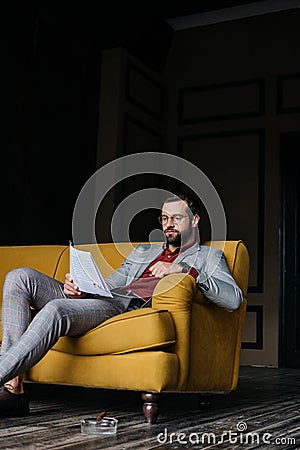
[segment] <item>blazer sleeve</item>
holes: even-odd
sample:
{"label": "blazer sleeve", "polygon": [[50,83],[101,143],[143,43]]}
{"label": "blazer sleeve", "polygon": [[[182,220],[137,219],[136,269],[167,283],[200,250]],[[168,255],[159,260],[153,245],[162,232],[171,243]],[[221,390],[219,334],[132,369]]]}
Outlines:
{"label": "blazer sleeve", "polygon": [[218,249],[211,258],[208,258],[207,262],[203,265],[196,280],[198,286],[206,298],[221,307],[229,311],[234,311],[240,306],[243,300],[243,295],[241,290],[234,279],[227,265],[224,254]]}

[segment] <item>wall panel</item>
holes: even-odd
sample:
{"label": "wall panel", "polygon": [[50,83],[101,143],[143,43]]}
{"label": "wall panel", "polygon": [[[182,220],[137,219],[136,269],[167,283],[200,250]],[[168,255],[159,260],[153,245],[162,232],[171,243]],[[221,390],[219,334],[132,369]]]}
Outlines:
{"label": "wall panel", "polygon": [[277,86],[278,84],[277,95],[277,112],[283,114],[300,112],[300,73],[295,73],[297,74],[292,74],[278,77]]}
{"label": "wall panel", "polygon": [[[190,161],[204,172],[216,189],[222,202],[225,211],[227,223],[227,238],[232,240],[243,239],[249,249],[251,261],[249,284],[249,292],[263,292],[263,274],[264,248],[263,244],[264,228],[264,134],[262,129],[231,132],[186,136],[179,138],[178,149],[179,155]],[[205,235],[205,239],[210,237]]]}
{"label": "wall panel", "polygon": [[152,77],[146,71],[142,70],[136,65],[129,61],[127,61],[126,78],[126,100],[139,108],[151,116],[156,119],[162,119],[163,115],[163,93],[162,84]]}
{"label": "wall panel", "polygon": [[257,79],[259,80],[239,81],[235,82],[183,88],[179,90],[178,101],[178,113],[179,124],[183,124],[230,119],[255,117],[264,115],[264,108],[265,86],[264,79]]}

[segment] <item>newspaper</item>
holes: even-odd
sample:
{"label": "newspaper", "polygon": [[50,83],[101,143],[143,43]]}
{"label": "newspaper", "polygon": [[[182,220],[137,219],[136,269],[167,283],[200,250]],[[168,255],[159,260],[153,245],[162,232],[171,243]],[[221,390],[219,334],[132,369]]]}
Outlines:
{"label": "newspaper", "polygon": [[70,273],[74,281],[74,283],[78,286],[80,291],[92,294],[97,294],[103,296],[109,297],[113,297],[101,273],[98,268],[92,255],[90,252],[86,251],[79,250],[75,248],[70,244]]}

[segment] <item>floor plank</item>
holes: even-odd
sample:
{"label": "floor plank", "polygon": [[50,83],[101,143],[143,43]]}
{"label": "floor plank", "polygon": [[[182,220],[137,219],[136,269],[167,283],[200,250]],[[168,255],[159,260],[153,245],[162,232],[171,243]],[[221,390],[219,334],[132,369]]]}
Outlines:
{"label": "floor plank", "polygon": [[[4,450],[8,449],[49,450],[79,450],[114,449],[169,450],[186,448],[195,449],[284,449],[300,449],[300,398],[299,394],[300,378],[300,370],[250,367],[241,367],[238,389],[231,394],[214,396],[210,409],[199,409],[197,396],[193,394],[162,394],[161,409],[157,424],[151,426],[145,423],[141,408],[140,394],[136,392],[127,392],[74,387],[31,384],[27,385],[32,399],[30,416],[23,418],[0,419],[0,448]],[[119,421],[117,434],[112,436],[97,436],[82,434],[80,428],[80,419],[94,417],[104,409],[109,416],[116,417]]]}

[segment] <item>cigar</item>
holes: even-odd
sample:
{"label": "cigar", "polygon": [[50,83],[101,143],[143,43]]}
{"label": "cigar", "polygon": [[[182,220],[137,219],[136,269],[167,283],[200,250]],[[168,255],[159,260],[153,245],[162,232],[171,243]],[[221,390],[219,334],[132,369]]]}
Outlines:
{"label": "cigar", "polygon": [[99,421],[106,415],[106,411],[101,411],[103,412],[100,412],[97,416],[96,420]]}

